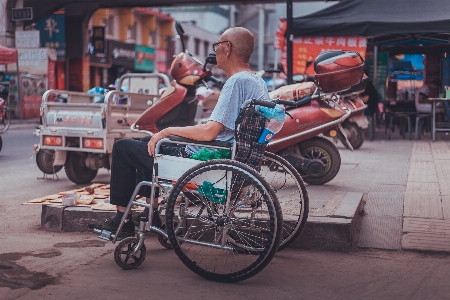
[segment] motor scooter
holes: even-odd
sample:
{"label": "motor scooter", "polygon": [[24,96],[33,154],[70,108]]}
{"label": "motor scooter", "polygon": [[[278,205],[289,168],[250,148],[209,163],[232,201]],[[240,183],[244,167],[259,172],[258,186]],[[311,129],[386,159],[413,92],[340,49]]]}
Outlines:
{"label": "motor scooter", "polygon": [[[347,107],[339,105],[335,100],[325,98],[323,92],[313,83],[307,83],[291,90],[285,94],[296,94],[295,101],[288,101],[282,97],[274,97],[275,101],[286,106],[286,111],[293,117],[287,119],[282,129],[269,143],[267,150],[279,154],[291,163],[304,177],[305,182],[312,184],[323,184],[333,179],[340,169],[341,159],[336,146],[325,138],[315,137],[320,133],[335,127],[342,122],[350,115],[350,111]],[[174,79],[161,96],[160,100],[144,111],[131,127],[132,130],[144,131],[152,134],[170,126],[185,126],[194,124],[195,115],[198,99],[196,92],[199,87],[204,86],[209,81],[220,83],[218,79],[211,75],[211,71],[207,68],[207,64],[216,64],[215,53],[208,55],[204,65],[190,54],[186,49],[182,38],[184,33],[181,25],[177,23],[176,29],[181,39],[183,51],[175,57],[171,65],[170,72]],[[340,134],[345,135],[345,131],[341,130]]]}
{"label": "motor scooter", "polygon": [[[4,99],[0,97],[0,152],[2,149],[3,144],[1,134],[5,133],[9,128],[11,120],[11,112],[7,106],[6,107],[5,101]],[[0,86],[2,90],[2,88],[4,87]]]}
{"label": "motor scooter", "polygon": [[[364,111],[366,106],[359,96],[359,94],[363,92],[365,88],[367,78],[363,78],[363,80],[358,84],[345,91],[337,93],[326,93],[322,96],[337,102],[342,106],[347,107],[351,112],[350,116],[341,123],[341,125],[345,132],[348,140],[354,150],[359,149],[362,145],[364,141],[364,130],[368,128],[368,123],[364,115]],[[337,134],[338,130],[337,128],[332,128],[332,129],[322,132],[322,134],[337,141],[340,140],[347,149],[350,149],[343,135]],[[315,78],[313,76],[305,74],[293,74],[293,80],[295,83],[308,82],[314,82]],[[276,70],[272,70],[268,72],[283,72],[282,65]],[[308,61],[306,65],[308,66],[312,63]]]}
{"label": "motor scooter", "polygon": [[358,149],[363,145],[364,141],[364,132],[368,127],[368,121],[364,115],[364,111],[367,107],[365,103],[364,103],[358,95],[364,91],[364,82],[355,86],[350,89],[339,94],[339,103],[348,107],[351,111],[350,116],[341,124],[346,132],[348,140],[354,149]]}
{"label": "motor scooter", "polygon": [[[269,144],[270,149],[290,162],[299,172],[303,177],[304,181],[310,184],[323,184],[333,179],[339,171],[341,162],[339,152],[336,146],[326,138],[317,135],[322,135],[340,139],[348,149],[353,150],[351,143],[347,138],[347,133],[341,125],[352,113],[356,106],[343,103],[337,93],[341,90],[347,90],[361,81],[364,63],[359,54],[345,51],[336,51],[321,53],[315,60],[315,72],[319,71],[319,76],[311,76],[304,74],[293,75],[293,81],[297,83],[281,87],[269,93],[270,99],[278,99],[278,103],[285,104],[287,112],[292,115],[293,119],[288,119],[282,129]],[[284,72],[280,66],[277,71],[272,70],[268,73]],[[326,73],[321,68],[320,63],[327,65]],[[312,60],[307,62],[307,69],[313,62]],[[348,67],[339,70],[341,66]]]}

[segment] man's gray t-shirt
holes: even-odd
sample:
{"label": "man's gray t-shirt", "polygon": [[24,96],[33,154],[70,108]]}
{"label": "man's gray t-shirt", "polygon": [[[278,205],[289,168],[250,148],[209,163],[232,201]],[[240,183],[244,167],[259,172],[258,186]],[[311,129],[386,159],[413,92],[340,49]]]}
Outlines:
{"label": "man's gray t-shirt", "polygon": [[[217,136],[215,140],[224,141],[230,141],[234,139],[235,122],[240,111],[242,105],[245,101],[250,99],[263,100],[269,100],[269,97],[266,84],[260,76],[246,71],[242,71],[231,76],[225,83],[222,89],[217,103],[213,111],[208,120],[220,123],[224,126]],[[198,151],[199,148],[194,146],[186,146],[186,152],[190,154]]]}

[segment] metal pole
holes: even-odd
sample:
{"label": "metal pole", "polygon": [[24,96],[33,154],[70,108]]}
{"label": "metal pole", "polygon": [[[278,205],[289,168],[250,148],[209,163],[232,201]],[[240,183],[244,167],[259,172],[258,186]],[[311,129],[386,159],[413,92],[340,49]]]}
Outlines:
{"label": "metal pole", "polygon": [[286,4],[287,12],[287,26],[286,30],[287,44],[287,84],[291,84],[293,83],[292,79],[293,73],[293,47],[292,24],[293,20],[292,11],[293,3],[292,5],[292,0],[287,0]]}
{"label": "metal pole", "polygon": [[230,5],[229,8],[229,27],[235,27],[235,5]]}
{"label": "metal pole", "polygon": [[374,71],[373,78],[373,83],[376,88],[377,86],[377,76],[378,70],[377,70],[378,46],[376,45],[374,45],[374,57],[373,61],[374,65],[373,70]]}
{"label": "metal pole", "polygon": [[265,26],[264,21],[265,16],[264,9],[262,4],[260,4],[258,14],[258,61],[257,59],[258,66],[258,70],[264,70],[264,48]]}

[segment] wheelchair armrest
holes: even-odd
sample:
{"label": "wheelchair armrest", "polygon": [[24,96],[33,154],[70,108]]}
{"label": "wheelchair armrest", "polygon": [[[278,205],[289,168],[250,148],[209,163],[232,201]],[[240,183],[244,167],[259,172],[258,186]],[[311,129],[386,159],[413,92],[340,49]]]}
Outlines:
{"label": "wheelchair armrest", "polygon": [[212,147],[231,148],[232,146],[230,142],[226,141],[215,141],[217,140],[211,141],[199,141],[186,138],[174,135],[170,135],[169,138],[170,141],[196,145],[208,147],[208,146]]}

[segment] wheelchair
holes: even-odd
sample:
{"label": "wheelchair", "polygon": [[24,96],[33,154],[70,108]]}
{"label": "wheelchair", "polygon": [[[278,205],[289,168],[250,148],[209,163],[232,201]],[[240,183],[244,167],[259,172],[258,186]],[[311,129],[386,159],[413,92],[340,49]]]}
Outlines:
{"label": "wheelchair", "polygon": [[[132,269],[141,265],[146,258],[145,237],[148,231],[158,232],[158,239],[164,247],[172,249],[183,263],[195,273],[207,279],[222,282],[235,282],[247,279],[257,274],[265,268],[278,250],[284,249],[294,241],[305,225],[307,217],[309,201],[303,180],[296,170],[286,161],[277,155],[264,151],[266,144],[256,144],[266,120],[254,109],[255,105],[274,106],[273,102],[249,100],[244,103],[240,116],[236,123],[236,141],[233,146],[228,142],[215,141],[209,142],[201,142],[174,136],[159,141],[156,146],[153,177],[151,181],[140,182],[135,189],[120,225],[116,233],[98,230],[99,237],[117,244],[114,253],[115,262],[123,269]],[[215,159],[204,162],[188,158],[161,154],[161,147],[165,144],[192,145],[231,151],[231,159]],[[155,194],[158,187],[160,200],[158,208],[165,218],[165,226],[159,228],[152,226],[152,214],[143,215],[140,220],[139,228],[134,236],[121,237],[120,232],[133,206],[147,207],[152,212]],[[142,186],[151,186],[151,195],[146,202],[137,201],[136,197]],[[256,122],[260,129],[250,133],[242,131],[242,124]],[[283,223],[282,209],[287,217]]]}

